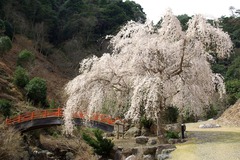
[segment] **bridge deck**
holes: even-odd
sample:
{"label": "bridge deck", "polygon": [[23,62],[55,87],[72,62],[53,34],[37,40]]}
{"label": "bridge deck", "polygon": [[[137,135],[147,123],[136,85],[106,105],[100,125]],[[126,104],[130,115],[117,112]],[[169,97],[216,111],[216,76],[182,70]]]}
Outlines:
{"label": "bridge deck", "polygon": [[[21,114],[15,117],[6,119],[6,124],[9,126],[13,126],[17,129],[21,131],[27,131],[39,128],[56,125],[62,125],[63,123],[63,112],[62,108],[58,108],[56,109],[42,110]],[[114,125],[115,121],[120,119],[115,119],[110,116],[102,114],[96,113],[92,114],[91,118],[86,118],[85,114],[81,112],[80,112],[73,114],[73,117],[75,125],[82,125],[86,124],[91,127],[95,128],[99,128],[106,131],[111,132],[114,130]],[[88,122],[89,123],[84,123],[84,122]]]}

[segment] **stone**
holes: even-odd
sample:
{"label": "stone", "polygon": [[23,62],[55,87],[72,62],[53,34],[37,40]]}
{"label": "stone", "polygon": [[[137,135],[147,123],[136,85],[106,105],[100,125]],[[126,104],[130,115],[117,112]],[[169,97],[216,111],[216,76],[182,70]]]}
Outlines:
{"label": "stone", "polygon": [[143,160],[154,160],[154,157],[153,156],[149,154],[150,155],[145,155],[143,156]]}
{"label": "stone", "polygon": [[153,145],[157,144],[157,139],[149,139],[148,144],[149,145]]}
{"label": "stone", "polygon": [[114,155],[114,160],[122,160],[122,151],[121,150],[117,150]]}
{"label": "stone", "polygon": [[142,148],[143,150],[143,154],[146,155],[150,155],[148,154],[153,155],[155,155],[157,148],[156,146],[147,146]]}
{"label": "stone", "polygon": [[168,156],[170,155],[164,154],[158,154],[157,156],[157,160],[164,160],[170,157]]}
{"label": "stone", "polygon": [[168,143],[171,144],[175,144],[181,142],[180,139],[176,139],[170,138],[169,140],[168,138]]}
{"label": "stone", "polygon": [[149,138],[145,136],[140,136],[136,137],[136,143],[141,144],[146,144],[148,142]]}
{"label": "stone", "polygon": [[128,130],[126,132],[124,136],[127,137],[134,137],[139,136],[140,131],[139,128],[135,127],[133,127]]}
{"label": "stone", "polygon": [[175,150],[177,148],[170,148],[168,149],[164,149],[162,150],[162,154],[168,154]]}
{"label": "stone", "polygon": [[74,159],[74,154],[71,152],[67,152],[66,155],[66,160],[70,160]]}
{"label": "stone", "polygon": [[199,128],[217,128],[222,127],[218,124],[206,123],[208,124],[201,124],[200,123]]}
{"label": "stone", "polygon": [[166,131],[177,132],[181,132],[181,124],[177,123],[173,124],[169,124],[165,125],[164,130]]}
{"label": "stone", "polygon": [[129,156],[124,160],[137,160],[137,159],[135,155],[131,155]]}
{"label": "stone", "polygon": [[172,148],[176,149],[176,146],[172,144],[162,144],[158,146],[157,145],[156,154],[156,155],[161,154],[162,154],[162,150],[167,149],[174,149]]}

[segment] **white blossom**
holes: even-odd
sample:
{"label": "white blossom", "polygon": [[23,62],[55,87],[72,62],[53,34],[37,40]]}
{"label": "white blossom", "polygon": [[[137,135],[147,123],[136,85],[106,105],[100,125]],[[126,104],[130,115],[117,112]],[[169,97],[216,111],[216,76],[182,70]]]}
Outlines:
{"label": "white blossom", "polygon": [[224,57],[229,55],[232,48],[232,44],[229,36],[220,29],[212,26],[200,15],[195,16],[188,22],[189,26],[186,32],[182,31],[180,23],[170,10],[164,16],[160,29],[155,29],[152,23],[141,24],[133,21],[128,22],[111,41],[113,49],[112,53],[105,53],[102,57],[98,58],[94,56],[83,60],[80,64],[80,74],[66,85],[65,90],[68,96],[64,113],[65,128],[70,134],[73,128],[71,114],[77,111],[85,111],[89,113],[101,111],[104,103],[109,99],[113,99],[115,105],[107,107],[113,107],[115,111],[114,114],[124,114],[126,118],[130,118],[137,121],[141,115],[141,109],[144,109],[146,116],[153,118],[158,118],[160,112],[169,104],[176,105],[180,110],[184,110],[188,106],[194,114],[199,115],[203,112],[203,107],[210,104],[212,100],[212,96],[217,90],[221,97],[225,90],[222,76],[213,73],[210,66],[209,60],[212,56],[209,53],[216,52],[219,57]]}

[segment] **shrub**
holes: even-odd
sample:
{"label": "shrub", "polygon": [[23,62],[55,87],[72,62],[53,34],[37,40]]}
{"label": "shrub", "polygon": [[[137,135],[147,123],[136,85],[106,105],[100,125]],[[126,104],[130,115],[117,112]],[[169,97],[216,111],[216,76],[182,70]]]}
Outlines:
{"label": "shrub", "polygon": [[143,116],[140,121],[141,125],[145,128],[150,129],[150,128],[153,124],[153,120],[152,119],[148,119],[144,116]]}
{"label": "shrub", "polygon": [[163,114],[163,119],[165,123],[176,123],[178,118],[179,114],[178,108],[174,106],[170,106],[166,108]]}
{"label": "shrub", "polygon": [[170,131],[166,131],[165,136],[167,139],[172,139],[170,138],[175,139],[179,138],[179,136],[178,132]]}
{"label": "shrub", "polygon": [[23,88],[28,84],[29,80],[29,76],[26,70],[23,68],[19,66],[18,66],[15,71],[14,73],[13,80],[14,84],[18,86],[19,87]]}
{"label": "shrub", "polygon": [[29,100],[34,102],[35,104],[39,103],[44,104],[46,103],[47,90],[46,81],[43,79],[38,77],[34,77],[26,86],[25,88],[27,92],[27,96]]}
{"label": "shrub", "polygon": [[0,55],[2,55],[7,52],[12,48],[12,43],[9,37],[5,36],[1,36],[3,37],[0,37]]}
{"label": "shrub", "polygon": [[109,155],[110,153],[113,148],[114,144],[110,139],[103,138],[102,133],[103,135],[103,131],[102,131],[98,129],[94,130],[93,131],[95,137],[94,138],[92,137],[88,134],[84,132],[83,131],[82,137],[86,142],[88,144],[92,147],[93,147],[95,153],[104,157],[110,156]]}
{"label": "shrub", "polygon": [[208,119],[216,117],[218,113],[217,109],[212,105],[211,105],[206,112],[205,118]]}
{"label": "shrub", "polygon": [[188,109],[186,109],[183,114],[182,117],[183,115],[182,119],[184,124],[185,123],[192,122],[196,122],[197,119],[196,115],[192,114],[194,113]]}
{"label": "shrub", "polygon": [[32,63],[33,63],[34,59],[34,56],[32,52],[25,49],[26,50],[23,50],[19,53],[17,63],[18,65],[24,67]]}
{"label": "shrub", "polygon": [[1,112],[4,116],[5,117],[11,116],[10,115],[10,110],[12,105],[11,104],[8,100],[2,99],[0,99],[0,114]]}

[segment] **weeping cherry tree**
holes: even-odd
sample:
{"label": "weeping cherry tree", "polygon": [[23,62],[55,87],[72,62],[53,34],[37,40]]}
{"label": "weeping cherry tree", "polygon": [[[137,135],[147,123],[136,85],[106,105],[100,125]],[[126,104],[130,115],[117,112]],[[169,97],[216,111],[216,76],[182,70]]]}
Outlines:
{"label": "weeping cherry tree", "polygon": [[188,30],[183,32],[180,23],[169,9],[164,17],[159,29],[155,28],[152,23],[148,23],[143,24],[132,21],[128,22],[119,32],[119,33],[111,38],[112,53],[106,53],[100,58],[93,56],[83,60],[80,64],[80,74],[66,85],[65,90],[68,96],[64,113],[65,129],[66,133],[71,133],[73,129],[72,114],[78,111],[85,111],[90,115],[94,112],[101,112],[107,105],[108,113],[114,116],[124,115],[126,119],[139,120],[143,110],[146,117],[157,120],[159,126],[162,111],[169,105],[177,106],[180,110],[184,110],[187,106],[195,115],[199,115],[203,113],[203,106],[207,106],[212,103],[212,95],[218,92],[220,98],[225,92],[223,77],[219,74],[214,74],[211,69],[210,63],[213,59],[212,52],[219,57],[225,57],[229,55],[232,49],[232,44],[228,34],[223,32],[222,29],[212,26],[202,15],[195,15],[188,23]]}

